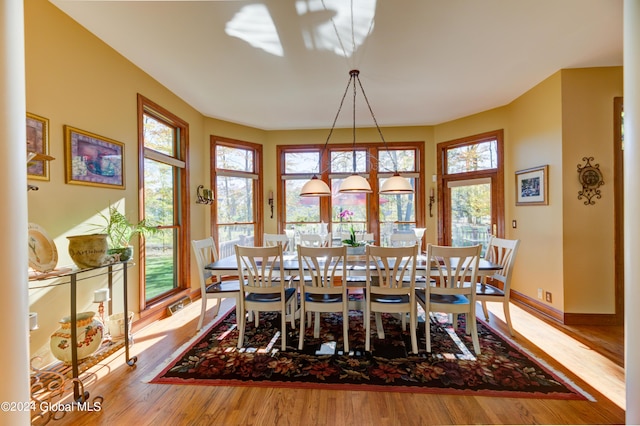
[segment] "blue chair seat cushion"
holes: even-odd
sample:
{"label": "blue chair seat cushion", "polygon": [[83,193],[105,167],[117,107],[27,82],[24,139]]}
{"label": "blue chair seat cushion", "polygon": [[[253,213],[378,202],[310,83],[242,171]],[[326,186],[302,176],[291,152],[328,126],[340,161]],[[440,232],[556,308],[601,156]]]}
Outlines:
{"label": "blue chair seat cushion", "polygon": [[207,294],[224,293],[239,292],[240,288],[239,280],[232,280],[230,281],[221,281],[215,282],[207,286],[206,291]]}
{"label": "blue chair seat cushion", "polygon": [[379,294],[371,293],[371,302],[374,303],[400,304],[407,304],[411,301],[409,295],[391,295]]}
{"label": "blue chair seat cushion", "polygon": [[[436,294],[430,293],[430,303],[443,304],[469,304],[469,300],[466,296],[462,295],[446,295]],[[426,305],[426,292],[422,289],[416,289],[416,296],[418,300],[422,305]]]}
{"label": "blue chair seat cushion", "polygon": [[505,295],[504,291],[503,291],[496,287],[492,285],[488,284],[478,283],[476,286],[476,293],[477,295],[488,296],[492,296],[501,297]]}
{"label": "blue chair seat cushion", "polygon": [[323,294],[305,293],[305,302],[322,303],[342,303],[343,297],[342,299],[342,294]]}
{"label": "blue chair seat cushion", "polygon": [[[280,291],[275,293],[250,293],[246,295],[246,300],[252,302],[281,302],[281,295]],[[289,301],[293,296],[296,292],[296,288],[285,288],[285,301]]]}

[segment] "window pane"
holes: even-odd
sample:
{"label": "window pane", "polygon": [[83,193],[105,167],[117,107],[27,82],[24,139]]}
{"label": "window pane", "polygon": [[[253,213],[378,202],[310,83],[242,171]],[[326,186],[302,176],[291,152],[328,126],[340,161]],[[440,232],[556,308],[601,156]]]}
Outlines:
{"label": "window pane", "polygon": [[[353,150],[347,151],[331,151],[331,162],[330,169],[332,173],[353,173]],[[356,152],[356,172],[362,173],[367,171],[367,155],[365,151],[360,150]]]}
{"label": "window pane", "polygon": [[300,173],[319,173],[319,160],[320,152],[291,152],[289,153],[285,153],[285,174]]}
{"label": "window pane", "polygon": [[488,183],[451,187],[451,240],[453,246],[469,246],[481,243],[486,248],[491,232],[491,184]]}
{"label": "window pane", "polygon": [[[379,196],[381,244],[384,245],[390,245],[389,236],[394,233],[410,233],[415,228],[416,222],[416,218],[415,199],[414,194],[390,194]],[[379,183],[380,187],[386,180],[380,178]],[[408,178],[413,185],[415,185],[414,178]]]}
{"label": "window pane", "polygon": [[175,129],[159,121],[153,117],[148,115],[144,115],[144,146],[167,155],[170,156],[174,156],[174,135]]}
{"label": "window pane", "polygon": [[174,197],[174,168],[166,164],[144,158],[144,179],[145,181],[144,194],[145,203],[144,204],[145,218],[151,223],[166,226],[170,226],[175,224]]}
{"label": "window pane", "polygon": [[497,152],[497,141],[493,140],[485,142],[453,148],[447,150],[447,174],[475,171],[480,170],[494,169],[498,167]]}
{"label": "window pane", "polygon": [[305,179],[289,179],[285,181],[285,198],[286,202],[285,213],[285,223],[300,222],[320,222],[320,206],[319,197],[299,197],[302,186],[309,180]]}
{"label": "window pane", "polygon": [[225,224],[238,222],[245,223],[252,223],[254,220],[254,209],[253,202],[254,198],[253,179],[249,178],[222,176],[218,175],[216,184],[218,208],[218,224]]}
{"label": "window pane", "polygon": [[230,225],[220,225],[218,228],[219,249],[218,253],[220,258],[231,256],[235,255],[235,245],[250,246],[255,246],[254,225],[252,224],[244,225],[232,224]]}
{"label": "window pane", "polygon": [[146,257],[145,266],[145,299],[148,301],[169,291],[176,288],[177,278],[177,271],[176,262],[174,255],[177,238],[177,228],[163,229],[159,232],[145,239],[145,253]]}
{"label": "window pane", "polygon": [[[336,233],[348,233],[352,225],[355,231],[368,232],[367,225],[368,212],[367,203],[367,194],[361,193],[344,193],[334,192],[332,199],[332,219],[333,223],[332,228]],[[332,187],[338,188],[344,179],[332,179]]]}
{"label": "window pane", "polygon": [[254,173],[253,150],[218,145],[216,148],[216,168],[219,169],[241,171]]}
{"label": "window pane", "polygon": [[396,171],[396,165],[397,167],[397,171],[402,172],[412,172],[416,170],[416,165],[415,167],[416,159],[415,150],[380,150],[378,154],[378,170],[382,172],[392,172]]}

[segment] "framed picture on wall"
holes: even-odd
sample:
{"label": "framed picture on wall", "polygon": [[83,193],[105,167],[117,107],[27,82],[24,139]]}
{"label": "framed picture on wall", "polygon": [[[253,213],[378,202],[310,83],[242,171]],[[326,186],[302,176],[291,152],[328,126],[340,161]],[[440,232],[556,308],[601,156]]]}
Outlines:
{"label": "framed picture on wall", "polygon": [[49,175],[49,162],[42,158],[48,158],[49,150],[49,120],[31,113],[26,113],[26,147],[28,158],[30,158],[27,163],[27,175],[28,179],[45,180],[50,180]]}
{"label": "framed picture on wall", "polygon": [[548,205],[548,165],[544,165],[515,172],[516,184],[516,205]]}
{"label": "framed picture on wall", "polygon": [[125,189],[124,175],[124,144],[120,142],[72,127],[64,125],[66,183],[103,187]]}

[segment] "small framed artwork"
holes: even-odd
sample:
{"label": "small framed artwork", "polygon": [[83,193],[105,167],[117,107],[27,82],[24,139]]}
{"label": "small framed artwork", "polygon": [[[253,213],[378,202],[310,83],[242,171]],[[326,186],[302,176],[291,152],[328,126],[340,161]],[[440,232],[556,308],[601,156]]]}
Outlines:
{"label": "small framed artwork", "polygon": [[515,173],[516,183],[516,205],[548,205],[548,165],[521,170]]}
{"label": "small framed artwork", "polygon": [[26,113],[26,148],[28,155],[32,155],[32,159],[27,162],[27,174],[28,179],[43,180],[49,181],[49,165],[48,161],[37,157],[48,156],[49,152],[49,120],[31,113]]}
{"label": "small framed artwork", "polygon": [[64,125],[65,153],[66,183],[92,186],[125,189],[124,175],[124,144],[120,142],[72,127]]}

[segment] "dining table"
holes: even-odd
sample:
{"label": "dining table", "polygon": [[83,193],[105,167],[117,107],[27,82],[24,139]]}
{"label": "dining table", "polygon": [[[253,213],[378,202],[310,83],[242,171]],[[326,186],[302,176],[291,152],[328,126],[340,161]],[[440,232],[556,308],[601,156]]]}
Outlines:
{"label": "dining table", "polygon": [[[347,255],[347,283],[348,287],[365,287],[366,268],[375,268],[375,265],[369,264],[365,255]],[[212,271],[216,275],[225,275],[238,276],[238,267],[236,255],[221,258],[205,266],[205,269]],[[438,266],[427,261],[426,255],[420,253],[417,257],[416,268],[416,277],[438,277]],[[284,275],[293,276],[299,275],[299,265],[297,253],[285,252],[282,259],[281,271]],[[479,279],[485,276],[489,276],[502,269],[502,265],[480,258],[477,273]]]}

